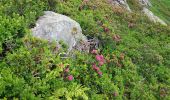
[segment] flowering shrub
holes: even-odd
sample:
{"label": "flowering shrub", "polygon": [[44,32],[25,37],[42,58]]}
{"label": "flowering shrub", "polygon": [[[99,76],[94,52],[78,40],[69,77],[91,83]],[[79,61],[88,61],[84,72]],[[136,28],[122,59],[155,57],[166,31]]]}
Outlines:
{"label": "flowering shrub", "polygon": [[71,75],[70,75],[66,78],[70,81],[74,80],[73,79],[73,76]]}

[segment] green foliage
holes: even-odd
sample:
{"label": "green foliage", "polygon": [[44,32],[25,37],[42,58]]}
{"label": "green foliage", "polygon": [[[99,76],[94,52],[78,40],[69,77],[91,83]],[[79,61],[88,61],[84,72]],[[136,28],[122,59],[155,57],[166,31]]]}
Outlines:
{"label": "green foliage", "polygon": [[[128,2],[133,10],[137,12],[129,14],[124,9],[114,8],[105,0],[91,0],[86,3],[81,0],[0,0],[0,70],[0,99],[38,100],[42,99],[47,100],[93,100],[132,100],[140,99],[155,100],[155,99],[162,100],[168,100],[170,97],[170,67],[170,28],[152,23],[145,17],[138,12],[140,8],[136,0],[129,0]],[[100,61],[96,60],[95,54],[81,52],[75,51],[73,56],[64,59],[59,56],[60,52],[65,52],[68,46],[61,41],[60,42],[64,49],[58,49],[55,42],[50,42],[31,37],[30,34],[30,28],[34,27],[36,19],[41,15],[42,15],[44,10],[51,10],[68,16],[80,23],[84,34],[88,36],[99,38],[101,47],[98,49],[98,54],[103,55],[105,60],[103,65],[99,67]],[[164,6],[169,1],[163,0],[164,3],[158,3],[153,5],[159,5],[160,11],[157,7],[153,6],[153,10],[155,11],[159,10],[161,15],[168,21],[169,8]],[[94,63],[100,69],[97,72],[93,67]],[[155,3],[159,1],[153,0],[151,1]],[[132,24],[131,28],[128,24]]]}
{"label": "green foliage", "polygon": [[85,93],[85,91],[90,90],[87,88],[85,88],[78,84],[73,83],[71,87],[68,87],[68,89],[66,88],[61,88],[59,89],[54,92],[54,96],[52,96],[49,98],[50,100],[59,99],[61,97],[66,98],[68,100],[72,100],[72,98],[77,99],[75,98],[80,98],[78,99],[82,98],[84,100],[88,100],[88,97]]}

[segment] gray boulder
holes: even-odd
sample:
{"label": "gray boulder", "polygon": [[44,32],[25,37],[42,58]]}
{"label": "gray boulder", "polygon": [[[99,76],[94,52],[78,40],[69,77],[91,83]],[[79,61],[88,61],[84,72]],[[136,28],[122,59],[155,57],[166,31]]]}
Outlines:
{"label": "gray boulder", "polygon": [[119,6],[124,8],[128,11],[131,12],[131,10],[126,0],[109,0],[110,3],[114,6]]}
{"label": "gray boulder", "polygon": [[36,23],[36,27],[33,28],[32,31],[33,34],[31,34],[35,37],[43,39],[50,41],[56,41],[58,44],[59,47],[59,41],[63,41],[64,43],[68,45],[68,52],[69,52],[74,49],[77,49],[81,51],[87,51],[87,53],[89,49],[88,42],[88,41],[85,35],[82,34],[82,30],[79,24],[75,21],[68,17],[67,16],[52,12],[53,11],[45,11],[43,16],[40,17]]}
{"label": "gray boulder", "polygon": [[149,0],[139,0],[140,5],[147,7],[152,6]]}
{"label": "gray boulder", "polygon": [[167,26],[167,25],[163,20],[158,17],[159,16],[154,15],[154,13],[147,8],[151,6],[152,6],[150,0],[139,0],[139,3],[143,8],[142,12],[147,16],[149,20],[155,23],[159,23],[165,26]]}
{"label": "gray boulder", "polygon": [[159,23],[165,26],[167,26],[167,24],[162,20],[158,17],[151,12],[153,11],[151,11],[145,7],[144,7],[142,11],[149,19],[151,21],[155,23]]}
{"label": "gray boulder", "polygon": [[[153,14],[154,13],[147,8],[153,5],[151,4],[150,0],[138,0],[138,3],[142,6],[143,10],[142,11],[149,19],[149,20],[154,22],[155,23],[159,23],[163,25],[167,26],[167,24],[157,16]],[[111,3],[113,6],[117,6],[125,8],[127,11],[132,12],[126,0],[108,0],[110,4]]]}

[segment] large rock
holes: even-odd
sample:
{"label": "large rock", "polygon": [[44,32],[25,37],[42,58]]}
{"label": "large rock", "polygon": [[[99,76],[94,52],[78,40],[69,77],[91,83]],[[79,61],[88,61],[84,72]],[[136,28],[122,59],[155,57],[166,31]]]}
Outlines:
{"label": "large rock", "polygon": [[142,12],[149,18],[149,20],[155,23],[159,23],[163,25],[167,26],[167,25],[163,20],[158,17],[159,16],[154,15],[154,13],[147,8],[151,6],[152,6],[150,0],[139,0],[139,3],[143,8]]}
{"label": "large rock", "polygon": [[139,0],[140,5],[147,7],[147,6],[151,6],[151,4],[149,0]]}
{"label": "large rock", "polygon": [[168,25],[162,20],[151,12],[150,10],[145,7],[144,7],[142,11],[150,20],[156,23],[159,23],[166,26]]}
{"label": "large rock", "polygon": [[56,41],[58,44],[60,40],[61,41],[65,42],[68,46],[68,52],[74,49],[74,48],[79,50],[82,51],[87,51],[89,50],[88,41],[85,35],[82,34],[82,31],[80,26],[79,23],[78,23],[70,18],[64,15],[58,14],[51,11],[45,11],[43,16],[40,17],[36,23],[36,28],[35,26],[32,30],[33,36],[39,38],[51,41]]}
{"label": "large rock", "polygon": [[[162,20],[151,12],[148,8],[148,7],[152,6],[150,0],[138,0],[138,2],[143,8],[142,12],[148,17],[150,21],[152,21],[156,23],[159,23],[166,26],[168,25]],[[122,7],[129,11],[130,13],[131,11],[131,10],[126,0],[108,0],[110,4],[111,3],[113,6],[117,6]]]}
{"label": "large rock", "polygon": [[126,0],[109,0],[110,3],[114,6],[118,6],[122,7],[131,12],[131,10]]}

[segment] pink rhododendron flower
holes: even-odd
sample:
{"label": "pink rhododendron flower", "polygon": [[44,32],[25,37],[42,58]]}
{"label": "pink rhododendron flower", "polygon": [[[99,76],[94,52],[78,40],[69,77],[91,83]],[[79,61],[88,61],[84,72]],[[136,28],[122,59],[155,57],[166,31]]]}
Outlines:
{"label": "pink rhododendron flower", "polygon": [[96,72],[101,76],[102,76],[102,72]]}
{"label": "pink rhododendron flower", "polygon": [[109,3],[112,3],[114,1],[112,0],[108,0]]}
{"label": "pink rhododendron flower", "polygon": [[99,52],[96,50],[92,50],[91,53],[93,54],[97,54]]}
{"label": "pink rhododendron flower", "polygon": [[93,64],[93,68],[96,67],[97,67],[96,64]]}
{"label": "pink rhododendron flower", "polygon": [[70,81],[72,81],[74,77],[71,75],[70,75],[66,78]]}
{"label": "pink rhododendron flower", "polygon": [[115,91],[113,94],[115,97],[118,96],[118,95]]}
{"label": "pink rhododendron flower", "polygon": [[83,2],[87,2],[86,3],[90,1],[88,0],[83,0]]}
{"label": "pink rhododendron flower", "polygon": [[104,62],[104,58],[103,55],[96,55],[96,60],[98,60],[100,62]]}
{"label": "pink rhododendron flower", "polygon": [[101,61],[99,62],[99,66],[102,66],[104,63],[105,62]]}
{"label": "pink rhododendron flower", "polygon": [[63,71],[68,72],[69,72],[69,68],[67,68]]}
{"label": "pink rhododendron flower", "polygon": [[95,71],[99,71],[101,69],[95,65],[97,64],[93,64],[93,68]]}
{"label": "pink rhododendron flower", "polygon": [[114,41],[119,42],[121,41],[121,37],[119,35],[115,35],[112,37]]}
{"label": "pink rhododendron flower", "polygon": [[105,26],[104,30],[105,32],[109,32],[109,28],[106,28]]}

